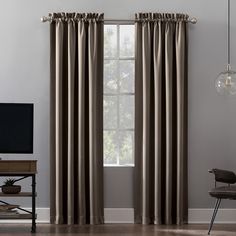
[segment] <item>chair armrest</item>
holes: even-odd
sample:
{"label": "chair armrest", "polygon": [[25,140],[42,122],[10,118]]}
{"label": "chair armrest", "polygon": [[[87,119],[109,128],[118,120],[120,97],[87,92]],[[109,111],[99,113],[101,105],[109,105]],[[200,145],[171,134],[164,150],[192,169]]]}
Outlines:
{"label": "chair armrest", "polygon": [[232,184],[236,183],[236,176],[234,172],[226,170],[218,169],[213,169],[208,171],[210,172],[208,173],[213,173],[215,176],[215,181],[218,182],[230,184]]}

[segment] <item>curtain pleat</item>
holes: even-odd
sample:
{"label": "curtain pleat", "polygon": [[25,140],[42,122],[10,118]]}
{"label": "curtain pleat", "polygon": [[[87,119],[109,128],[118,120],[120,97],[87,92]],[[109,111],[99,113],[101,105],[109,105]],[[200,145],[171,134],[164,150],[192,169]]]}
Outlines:
{"label": "curtain pleat", "polygon": [[162,114],[162,100],[163,102],[162,95],[163,97],[162,86],[163,83],[161,79],[163,71],[162,66],[163,43],[162,42],[162,32],[161,22],[154,25],[153,40],[153,51],[154,65],[156,65],[154,68],[154,105],[155,103],[154,111],[154,115],[156,119],[155,131],[154,138],[155,153],[154,154],[154,169],[160,171],[155,171],[154,174],[154,216],[155,216],[154,220],[157,224],[161,224],[161,193],[162,189],[161,188],[162,162],[161,158],[159,158],[162,154],[162,128],[163,118],[158,114]]}
{"label": "curtain pleat", "polygon": [[75,142],[74,138],[75,132],[74,133],[75,123],[75,116],[74,118],[75,110],[75,79],[76,57],[76,50],[75,52],[76,44],[76,28],[75,23],[74,21],[70,21],[69,23],[68,21],[68,144],[67,142],[68,150],[68,168],[67,172],[68,176],[68,184],[69,182],[67,189],[67,197],[68,199],[67,204],[68,224],[74,224],[74,201],[75,203],[74,194],[74,170],[73,165],[74,167],[75,150],[74,152],[75,146]]}
{"label": "curtain pleat", "polygon": [[56,124],[55,131],[55,150],[56,150],[55,154],[56,158],[55,163],[55,171],[56,169],[55,178],[55,200],[56,210],[58,213],[56,217],[56,220],[59,224],[63,222],[63,184],[63,179],[64,175],[62,167],[63,167],[63,123],[62,119],[63,109],[62,110],[63,104],[63,98],[62,94],[63,90],[63,55],[64,28],[64,24],[56,23],[56,52],[58,53],[56,56],[56,68],[55,94],[56,98],[55,99],[56,103],[55,104],[55,126]]}
{"label": "curtain pleat", "polygon": [[165,31],[165,83],[166,89],[165,94],[166,94],[165,98],[166,112],[166,124],[165,128],[166,134],[166,179],[165,187],[166,185],[165,198],[166,201],[165,206],[165,224],[172,224],[172,206],[173,178],[173,155],[173,131],[174,133],[173,126],[173,78],[174,70],[173,61],[174,56],[173,53],[173,42],[174,38],[172,25],[170,22],[166,22]]}
{"label": "curtain pleat", "polygon": [[187,222],[187,23],[188,15],[178,14],[140,13],[136,15],[136,21],[135,25],[136,29],[135,94],[135,192],[135,222],[146,224],[152,223],[157,224],[181,224]]}
{"label": "curtain pleat", "polygon": [[103,84],[103,21],[103,14],[54,13],[52,14],[51,31],[51,163],[51,222],[58,224],[100,224],[104,222],[103,198]]}
{"label": "curtain pleat", "polygon": [[187,141],[188,115],[186,111],[188,106],[187,101],[188,93],[188,85],[187,81],[188,71],[187,65],[188,61],[187,34],[186,24],[181,21],[177,24],[176,43],[176,59],[177,69],[176,73],[177,83],[177,141],[177,201],[177,215],[179,215],[177,223],[179,224],[181,223],[180,219],[183,219],[184,222],[187,222],[188,208],[187,199],[186,195],[187,195],[186,189],[183,187],[188,185],[186,176],[188,175],[187,162]]}

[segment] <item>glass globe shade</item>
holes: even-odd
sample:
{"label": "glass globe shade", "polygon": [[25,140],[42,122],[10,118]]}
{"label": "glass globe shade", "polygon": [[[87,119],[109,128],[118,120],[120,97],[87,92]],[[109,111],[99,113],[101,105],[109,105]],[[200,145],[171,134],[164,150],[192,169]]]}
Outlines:
{"label": "glass globe shade", "polygon": [[231,70],[226,70],[228,71],[221,72],[218,76],[215,81],[215,85],[217,92],[221,94],[222,95],[235,95],[236,93],[236,72]]}

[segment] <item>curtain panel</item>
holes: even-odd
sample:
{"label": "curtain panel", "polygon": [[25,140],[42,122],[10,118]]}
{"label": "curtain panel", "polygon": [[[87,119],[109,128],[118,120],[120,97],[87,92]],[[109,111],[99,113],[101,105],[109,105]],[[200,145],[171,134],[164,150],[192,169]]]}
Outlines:
{"label": "curtain panel", "polygon": [[50,15],[51,19],[50,29],[51,61],[51,175],[51,223],[62,224],[100,224],[104,222],[103,198],[103,83],[103,14],[54,13]]}
{"label": "curtain panel", "polygon": [[188,214],[187,183],[187,97],[188,55],[187,24],[188,16],[181,14],[164,14],[140,13],[136,15],[136,21],[135,25],[136,29],[135,82],[135,195],[135,222],[146,224],[152,223],[157,224],[179,224],[186,223]]}

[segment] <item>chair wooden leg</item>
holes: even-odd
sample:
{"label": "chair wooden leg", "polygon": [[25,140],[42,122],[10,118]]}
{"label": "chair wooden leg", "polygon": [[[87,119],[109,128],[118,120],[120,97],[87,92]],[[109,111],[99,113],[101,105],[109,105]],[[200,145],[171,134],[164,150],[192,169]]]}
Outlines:
{"label": "chair wooden leg", "polygon": [[211,230],[216,216],[221,202],[221,200],[219,197],[216,201],[214,210],[211,221],[209,227],[208,235],[210,235]]}

